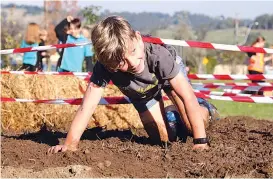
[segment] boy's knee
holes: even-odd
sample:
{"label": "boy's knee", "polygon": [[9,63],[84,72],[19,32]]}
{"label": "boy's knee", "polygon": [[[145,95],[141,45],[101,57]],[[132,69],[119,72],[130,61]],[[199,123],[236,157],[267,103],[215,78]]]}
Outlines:
{"label": "boy's knee", "polygon": [[160,144],[163,140],[163,142],[167,142],[168,140],[168,136],[163,135],[166,133],[164,131],[166,130],[165,126],[161,125],[159,125],[154,121],[149,121],[151,122],[147,122],[143,123],[144,128],[150,139],[153,144]]}

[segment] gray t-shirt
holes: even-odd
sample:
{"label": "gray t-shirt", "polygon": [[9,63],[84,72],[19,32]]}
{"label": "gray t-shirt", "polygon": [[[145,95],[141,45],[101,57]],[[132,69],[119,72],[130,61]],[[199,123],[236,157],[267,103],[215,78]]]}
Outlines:
{"label": "gray t-shirt", "polygon": [[149,100],[156,96],[161,90],[163,85],[168,79],[172,79],[179,73],[180,69],[180,65],[176,63],[176,53],[174,47],[166,45],[162,45],[149,43],[144,43],[145,47],[145,67],[143,72],[139,74],[133,74],[126,72],[116,71],[118,72],[111,72],[106,69],[101,63],[97,62],[94,67],[92,77],[91,75],[90,81],[99,86],[104,87],[108,84],[110,80],[119,88],[121,92],[125,95],[133,102],[144,102]]}

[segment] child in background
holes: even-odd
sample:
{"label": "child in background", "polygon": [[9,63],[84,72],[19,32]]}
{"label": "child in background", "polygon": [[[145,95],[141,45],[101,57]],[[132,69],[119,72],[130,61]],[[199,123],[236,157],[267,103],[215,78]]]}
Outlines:
{"label": "child in background", "polygon": [[[39,40],[40,42],[39,35],[39,26],[35,23],[29,23],[26,30],[25,37],[20,46],[22,48],[31,47],[35,47],[39,46]],[[25,52],[23,56],[23,64],[20,68],[19,70],[31,71],[35,71],[37,70],[36,66],[37,60],[37,52]]]}
{"label": "child in background", "polygon": [[[86,71],[89,72],[93,72],[93,68],[94,66],[92,57],[85,57],[86,67]],[[86,26],[82,28],[81,33],[85,38],[91,41],[91,36],[90,31],[91,33],[91,28]],[[92,48],[92,45],[91,46]]]}
{"label": "child in background", "polygon": [[[47,51],[38,51],[37,55],[38,55],[36,66],[37,70],[39,71],[43,71],[43,63],[42,59],[48,56],[48,55]],[[40,40],[39,46],[45,46],[45,45],[47,38],[48,34],[46,30],[42,29],[44,30],[41,30],[39,34]]]}
{"label": "child in background", "polygon": [[[263,53],[254,53],[248,52],[249,59],[248,70],[249,74],[253,75],[260,74],[264,74],[265,67],[265,63],[268,61],[273,59],[273,56],[265,56],[265,54]],[[266,41],[264,37],[260,36],[255,40],[251,46],[253,47],[264,48],[265,44]],[[255,92],[250,91],[246,91],[246,93],[254,94],[263,95],[263,91]],[[252,80],[252,83],[260,83],[265,82],[262,80]]]}
{"label": "child in background", "polygon": [[[60,60],[58,61],[58,65],[59,65],[57,70],[60,72],[81,72],[82,70],[82,66],[84,58],[87,57],[91,59],[89,59],[91,62],[92,53],[91,49],[91,45],[87,45],[83,46],[79,46],[68,48],[64,48],[61,54]],[[87,40],[80,32],[81,32],[81,23],[80,19],[76,18],[71,17],[73,16],[69,16],[61,22],[55,27],[55,31],[58,39],[63,43],[70,43],[75,44],[79,43],[88,42],[88,38]]]}

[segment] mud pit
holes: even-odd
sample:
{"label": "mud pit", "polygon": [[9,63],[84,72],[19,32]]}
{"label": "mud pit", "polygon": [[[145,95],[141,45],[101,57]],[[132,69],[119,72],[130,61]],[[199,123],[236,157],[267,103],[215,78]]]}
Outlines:
{"label": "mud pit", "polygon": [[146,133],[140,130],[133,133],[130,131],[102,131],[98,128],[85,131],[80,145],[80,149],[76,152],[71,152],[48,155],[45,153],[51,145],[55,145],[64,140],[65,134],[57,132],[53,133],[43,129],[40,132],[17,136],[8,135],[2,136],[1,151],[1,159],[2,177],[80,177],[161,177],[207,177],[257,177],[261,178],[268,177],[273,177],[273,121],[256,120],[248,117],[228,117],[216,122],[209,127],[208,132],[211,142],[210,150],[201,152],[192,151],[192,138],[188,137],[186,143],[178,142],[173,143],[166,152],[161,146],[155,145],[151,145]]}

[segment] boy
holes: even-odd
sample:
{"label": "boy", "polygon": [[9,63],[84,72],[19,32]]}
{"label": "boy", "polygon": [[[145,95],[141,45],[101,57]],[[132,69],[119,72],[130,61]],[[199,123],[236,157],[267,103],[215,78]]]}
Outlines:
{"label": "boy", "polygon": [[[84,45],[86,46],[81,46],[66,48],[63,49],[57,64],[57,71],[62,72],[81,72],[82,70],[82,64],[85,57],[87,58],[86,61],[88,61],[92,62],[92,57],[93,55],[91,49],[91,45]],[[59,40],[63,43],[81,43],[89,41],[81,34],[81,23],[80,19],[76,18],[71,17],[73,16],[68,16],[68,17],[58,24],[55,28],[56,35]]]}
{"label": "boy", "polygon": [[91,35],[95,57],[97,61],[94,67],[92,76],[81,105],[79,108],[73,121],[64,144],[51,147],[48,151],[50,153],[62,152],[68,150],[76,151],[80,138],[86,127],[90,118],[99,102],[103,92],[103,88],[107,85],[110,80],[127,96],[129,97],[138,112],[145,129],[150,137],[155,140],[166,142],[169,140],[165,120],[164,106],[161,94],[161,89],[164,89],[167,94],[173,101],[180,113],[183,121],[190,132],[191,130],[194,138],[194,145],[193,149],[204,149],[208,148],[208,139],[206,138],[205,123],[209,119],[209,112],[212,117],[215,112],[214,108],[205,101],[200,101],[209,108],[200,107],[191,87],[187,80],[181,72],[181,67],[176,61],[182,64],[181,59],[176,57],[175,50],[169,46],[164,46],[148,43],[144,43],[139,32],[133,30],[128,22],[120,16],[110,16],[97,24],[93,29]]}

